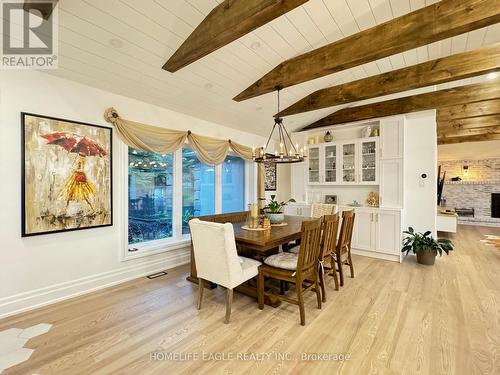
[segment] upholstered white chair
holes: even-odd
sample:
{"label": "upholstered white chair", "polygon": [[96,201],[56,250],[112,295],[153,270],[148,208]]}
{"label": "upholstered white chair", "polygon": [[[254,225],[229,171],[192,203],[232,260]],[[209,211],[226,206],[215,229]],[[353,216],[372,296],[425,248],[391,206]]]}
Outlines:
{"label": "upholstered white chair", "polygon": [[338,208],[336,204],[314,203],[313,203],[311,207],[311,217],[314,218],[320,218],[324,216],[325,215],[333,215],[338,212]]}
{"label": "upholstered white chair", "polygon": [[226,312],[225,323],[229,323],[230,318],[233,293],[233,288],[258,275],[258,267],[262,264],[259,261],[244,257],[238,256],[235,242],[233,226],[229,223],[224,224],[202,221],[198,219],[191,219],[189,223],[199,284],[198,304],[196,308],[201,309],[204,286],[204,280],[212,282],[227,288],[226,305]]}

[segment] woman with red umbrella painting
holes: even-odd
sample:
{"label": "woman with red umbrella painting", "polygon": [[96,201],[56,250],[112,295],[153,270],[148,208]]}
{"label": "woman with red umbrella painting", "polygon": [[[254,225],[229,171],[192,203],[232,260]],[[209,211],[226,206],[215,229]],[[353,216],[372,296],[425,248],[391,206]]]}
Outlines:
{"label": "woman with red umbrella painting", "polygon": [[76,166],[64,184],[64,188],[61,194],[65,193],[67,206],[72,201],[85,201],[93,211],[91,199],[96,193],[95,187],[88,179],[84,171],[86,157],[93,156],[97,156],[102,157],[107,155],[107,152],[98,144],[94,141],[84,136],[66,132],[60,132],[41,136],[48,141],[47,144],[58,145],[64,148],[69,153],[73,153],[77,154],[75,161]]}

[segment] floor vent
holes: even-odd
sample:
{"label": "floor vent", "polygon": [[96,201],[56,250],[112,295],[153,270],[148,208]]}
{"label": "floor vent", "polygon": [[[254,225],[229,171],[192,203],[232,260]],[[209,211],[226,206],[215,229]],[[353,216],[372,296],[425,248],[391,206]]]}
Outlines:
{"label": "floor vent", "polygon": [[167,275],[168,273],[164,271],[156,273],[155,273],[147,276],[148,279],[153,279]]}

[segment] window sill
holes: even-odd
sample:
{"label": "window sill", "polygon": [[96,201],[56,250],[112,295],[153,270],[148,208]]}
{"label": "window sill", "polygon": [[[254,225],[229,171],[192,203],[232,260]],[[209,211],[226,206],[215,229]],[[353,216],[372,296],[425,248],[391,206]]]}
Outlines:
{"label": "window sill", "polygon": [[[132,244],[127,246],[127,249],[123,255],[121,261],[126,261],[139,258],[151,256],[184,248],[188,247],[190,244],[190,238],[183,237],[182,239],[178,239],[174,240],[170,239],[166,240],[153,241],[139,244]],[[129,248],[136,248],[139,250],[132,252],[128,251]]]}

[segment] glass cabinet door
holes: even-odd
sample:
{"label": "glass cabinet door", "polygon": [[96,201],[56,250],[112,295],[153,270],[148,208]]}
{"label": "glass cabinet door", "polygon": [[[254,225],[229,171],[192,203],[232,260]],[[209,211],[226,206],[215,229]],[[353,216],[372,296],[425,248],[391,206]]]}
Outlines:
{"label": "glass cabinet door", "polygon": [[342,183],[356,183],[356,143],[342,144],[342,159],[343,163],[342,168]]}
{"label": "glass cabinet door", "polygon": [[332,145],[330,146],[325,146],[324,162],[325,174],[325,183],[333,183],[337,182],[337,145]]}
{"label": "glass cabinet door", "polygon": [[371,182],[375,183],[377,180],[377,140],[367,141],[361,142],[361,178],[361,182]]}
{"label": "glass cabinet door", "polygon": [[317,147],[310,147],[308,151],[308,158],[309,166],[308,177],[309,183],[320,183],[320,157],[319,148]]}

